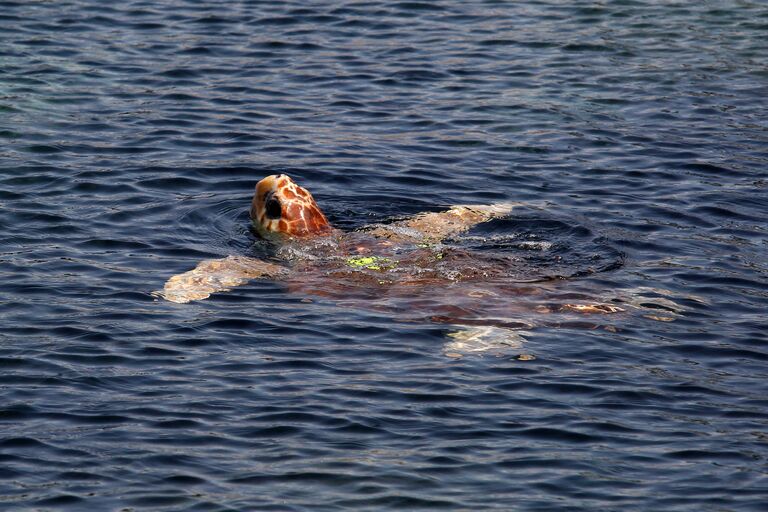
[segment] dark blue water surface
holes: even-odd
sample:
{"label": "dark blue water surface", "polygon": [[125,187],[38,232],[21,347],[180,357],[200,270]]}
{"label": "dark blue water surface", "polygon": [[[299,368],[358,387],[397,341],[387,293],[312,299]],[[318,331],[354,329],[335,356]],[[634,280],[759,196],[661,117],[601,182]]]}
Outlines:
{"label": "dark blue water surface", "polygon": [[[0,1],[0,508],[51,510],[664,510],[759,511],[768,501],[768,4],[748,0],[677,2],[646,0],[584,1],[170,1]],[[502,353],[445,354],[450,325],[430,312],[341,303],[263,280],[190,304],[173,304],[152,295],[170,276],[191,269],[200,259],[263,251],[248,225],[247,210],[255,181],[275,172],[286,172],[312,191],[332,222],[346,230],[452,204],[516,201],[531,205],[470,232],[460,244],[487,257],[488,251],[527,254],[516,280],[552,278],[547,292],[605,302],[613,294],[645,307],[623,315],[554,321],[545,308],[524,318],[523,345]],[[514,308],[530,300],[522,293],[493,299]],[[450,304],[450,286],[438,296]]]}

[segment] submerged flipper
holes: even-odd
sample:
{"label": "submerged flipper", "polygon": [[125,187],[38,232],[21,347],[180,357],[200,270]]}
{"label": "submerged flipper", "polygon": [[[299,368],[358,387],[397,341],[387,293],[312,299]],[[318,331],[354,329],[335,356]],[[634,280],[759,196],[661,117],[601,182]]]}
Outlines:
{"label": "submerged flipper", "polygon": [[448,333],[450,340],[443,347],[443,351],[446,356],[457,358],[467,354],[498,353],[523,348],[526,340],[525,335],[530,333],[523,331],[488,325],[475,325],[469,326],[455,325],[458,330]]}
{"label": "submerged flipper", "polygon": [[260,278],[273,278],[280,277],[287,273],[287,269],[282,266],[256,259],[239,256],[230,256],[226,258],[202,261],[193,270],[173,276],[167,281],[160,295],[170,302],[183,303],[205,299],[215,292],[228,290],[233,287],[242,285],[253,279]]}
{"label": "submerged flipper", "polygon": [[490,205],[457,205],[444,212],[434,212],[422,213],[408,219],[386,224],[376,225],[365,231],[377,237],[391,239],[397,241],[410,241],[439,242],[443,239],[463,233],[477,224],[507,215],[516,207],[522,203],[499,203]]}

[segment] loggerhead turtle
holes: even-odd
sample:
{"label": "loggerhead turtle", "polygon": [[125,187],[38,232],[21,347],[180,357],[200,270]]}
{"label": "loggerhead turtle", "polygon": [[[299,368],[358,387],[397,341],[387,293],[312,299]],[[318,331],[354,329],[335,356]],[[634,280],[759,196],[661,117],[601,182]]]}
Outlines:
{"label": "loggerhead turtle", "polygon": [[[376,224],[350,232],[343,232],[332,227],[310,193],[285,174],[268,176],[257,183],[250,211],[252,222],[258,234],[276,245],[274,261],[237,256],[202,261],[193,270],[171,277],[159,294],[169,301],[183,303],[200,300],[260,277],[285,282],[289,289],[307,295],[327,297],[344,304],[359,305],[396,312],[401,321],[425,320],[453,325],[460,330],[451,334],[453,341],[446,346],[446,353],[481,351],[500,346],[519,346],[521,331],[532,327],[531,315],[543,313],[560,313],[556,326],[573,325],[591,328],[611,326],[572,321],[572,316],[596,313],[617,313],[625,310],[613,304],[591,302],[588,296],[568,293],[558,295],[553,286],[542,282],[532,286],[508,278],[515,261],[497,255],[472,252],[444,243],[477,224],[508,215],[517,204],[456,205],[446,211],[424,213],[386,224]],[[513,300],[524,294],[526,300]]]}

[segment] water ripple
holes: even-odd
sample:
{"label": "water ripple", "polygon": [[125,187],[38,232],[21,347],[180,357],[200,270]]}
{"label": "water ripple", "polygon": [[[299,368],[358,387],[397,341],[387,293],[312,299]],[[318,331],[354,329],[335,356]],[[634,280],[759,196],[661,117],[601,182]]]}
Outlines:
{"label": "water ripple", "polygon": [[[768,304],[766,78],[768,12],[759,2],[556,2],[185,2],[108,4],[89,0],[0,3],[0,316],[0,507],[25,509],[274,510],[564,510],[764,510],[765,497],[767,363],[765,311]],[[151,294],[170,276],[190,269],[200,260],[233,254],[272,259],[276,252],[250,230],[247,210],[255,181],[272,173],[289,173],[311,190],[333,223],[346,231],[456,204],[519,202],[527,205],[445,244],[454,253],[447,270],[504,271],[504,281],[389,290],[306,274],[285,284],[262,280],[189,306],[159,301]],[[457,355],[454,348],[482,332],[506,335],[504,349]],[[609,316],[577,309],[597,303],[622,310]]]}

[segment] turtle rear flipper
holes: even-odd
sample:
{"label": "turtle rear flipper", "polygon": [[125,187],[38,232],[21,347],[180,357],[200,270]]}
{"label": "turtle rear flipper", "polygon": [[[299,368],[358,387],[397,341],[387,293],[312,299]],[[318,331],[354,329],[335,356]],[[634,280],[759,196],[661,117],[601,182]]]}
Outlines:
{"label": "turtle rear flipper", "polygon": [[193,270],[173,276],[165,283],[164,289],[158,294],[170,302],[183,303],[205,299],[215,292],[228,290],[233,287],[242,285],[253,279],[260,278],[274,278],[279,277],[287,272],[286,267],[256,259],[239,256],[230,256],[226,258],[202,261]]}
{"label": "turtle rear flipper", "polygon": [[528,332],[504,327],[489,325],[454,325],[457,330],[446,334],[450,339],[443,347],[443,353],[449,357],[459,357],[470,354],[495,353],[501,353],[522,348],[525,344]]}
{"label": "turtle rear flipper", "polygon": [[443,212],[432,212],[422,213],[407,219],[384,225],[376,225],[366,231],[377,237],[398,240],[407,240],[431,242],[439,242],[443,239],[463,233],[477,224],[508,215],[514,207],[523,204],[510,202],[487,205],[456,205]]}

